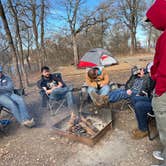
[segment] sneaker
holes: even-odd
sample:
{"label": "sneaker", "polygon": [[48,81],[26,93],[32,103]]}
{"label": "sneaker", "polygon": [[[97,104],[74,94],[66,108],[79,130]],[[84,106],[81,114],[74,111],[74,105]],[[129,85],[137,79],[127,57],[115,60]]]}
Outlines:
{"label": "sneaker", "polygon": [[140,139],[141,139],[147,136],[148,134],[148,132],[146,131],[142,131],[138,129],[139,130],[134,129],[136,130],[133,130],[132,135],[132,139],[137,139],[135,140]]}
{"label": "sneaker", "polygon": [[27,127],[31,128],[35,126],[35,122],[33,118],[31,120],[27,120],[23,122],[23,125]]}
{"label": "sneaker", "polygon": [[164,161],[164,157],[163,159],[161,151],[153,151],[153,157],[161,161]]}

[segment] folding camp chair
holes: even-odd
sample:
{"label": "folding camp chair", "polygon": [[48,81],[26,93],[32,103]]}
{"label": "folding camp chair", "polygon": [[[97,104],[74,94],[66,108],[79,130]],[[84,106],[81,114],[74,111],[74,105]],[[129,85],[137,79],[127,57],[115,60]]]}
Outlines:
{"label": "folding camp chair", "polygon": [[151,113],[147,113],[147,122],[148,130],[148,134],[149,140],[153,141],[153,140],[159,136],[158,131],[157,133],[152,135],[151,126],[150,128],[152,120],[154,122],[155,122],[156,125],[155,117],[154,112]]}
{"label": "folding camp chair", "polygon": [[[66,99],[65,95],[61,98],[57,100],[53,99],[50,99],[48,94],[46,94],[44,89],[42,89],[41,85],[41,81],[40,79],[37,83],[37,85],[40,91],[39,92],[41,97],[42,107],[44,107],[48,108],[51,114],[52,115],[56,115],[62,108],[66,108]],[[56,76],[59,80],[63,81],[62,78],[62,77],[61,73],[54,73],[55,74],[53,74],[55,78]],[[67,86],[70,92],[73,89],[72,86]]]}
{"label": "folding camp chair", "polygon": [[[0,106],[0,119],[4,122],[0,129],[0,132],[4,134],[5,134],[4,130],[12,119],[13,117],[13,115],[9,109],[1,105]],[[25,94],[25,89],[24,88],[22,89],[14,89],[14,93],[20,96],[26,95]],[[6,113],[8,115],[4,118],[6,119],[2,119],[5,117],[3,117],[3,113]]]}

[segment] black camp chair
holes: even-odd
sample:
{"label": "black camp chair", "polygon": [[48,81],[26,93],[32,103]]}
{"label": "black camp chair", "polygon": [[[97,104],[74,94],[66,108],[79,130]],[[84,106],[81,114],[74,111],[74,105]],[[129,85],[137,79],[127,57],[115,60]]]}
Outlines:
{"label": "black camp chair", "polygon": [[[39,92],[41,97],[41,106],[44,108],[48,108],[51,114],[52,115],[56,115],[62,108],[66,108],[66,99],[65,95],[61,98],[58,100],[53,100],[48,97],[50,96],[46,94],[44,89],[41,86],[41,81],[40,79],[37,83],[37,87],[39,88]],[[53,75],[63,82],[61,73],[54,73]],[[72,89],[74,88],[70,85],[71,86],[67,86],[70,91],[74,90]],[[66,87],[65,83],[64,84]]]}

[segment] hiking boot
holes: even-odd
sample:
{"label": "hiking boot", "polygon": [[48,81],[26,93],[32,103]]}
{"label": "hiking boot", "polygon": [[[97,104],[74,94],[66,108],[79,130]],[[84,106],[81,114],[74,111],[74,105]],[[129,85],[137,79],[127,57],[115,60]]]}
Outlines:
{"label": "hiking boot", "polygon": [[148,134],[148,132],[146,131],[142,131],[138,129],[139,130],[134,129],[136,130],[132,132],[132,139],[141,139],[147,136]]}
{"label": "hiking boot", "polygon": [[23,125],[29,128],[31,128],[35,126],[35,122],[33,118],[31,120],[27,120],[22,123]]}
{"label": "hiking boot", "polygon": [[107,105],[109,102],[109,97],[105,95],[103,96],[104,95],[101,96],[105,105]]}
{"label": "hiking boot", "polygon": [[153,157],[157,159],[157,160],[164,161],[164,157],[163,159],[161,151],[153,151]]}
{"label": "hiking boot", "polygon": [[140,130],[137,128],[132,130],[132,134],[134,134]]}
{"label": "hiking boot", "polygon": [[97,94],[97,93],[93,91],[92,93],[91,91],[91,94],[92,100],[95,105],[100,107],[101,106],[105,105],[106,99],[106,97],[105,96],[101,96]]}

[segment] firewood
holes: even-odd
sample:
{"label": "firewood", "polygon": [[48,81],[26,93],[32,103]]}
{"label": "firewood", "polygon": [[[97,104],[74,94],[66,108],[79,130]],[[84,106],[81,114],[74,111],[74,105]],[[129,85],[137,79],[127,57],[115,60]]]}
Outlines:
{"label": "firewood", "polygon": [[90,128],[96,133],[99,131],[95,126],[94,127],[92,123],[89,119],[89,122],[88,119],[87,119],[82,116],[81,117],[81,121],[82,121]]}
{"label": "firewood", "polygon": [[86,132],[92,136],[93,136],[97,133],[95,132],[83,122],[80,122],[79,125],[86,130]]}
{"label": "firewood", "polygon": [[72,111],[71,116],[71,117],[68,123],[68,130],[71,131],[72,131],[72,127],[74,126],[74,122],[76,118],[76,116]]}

